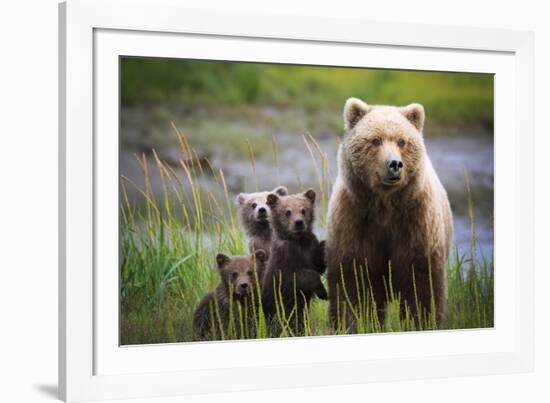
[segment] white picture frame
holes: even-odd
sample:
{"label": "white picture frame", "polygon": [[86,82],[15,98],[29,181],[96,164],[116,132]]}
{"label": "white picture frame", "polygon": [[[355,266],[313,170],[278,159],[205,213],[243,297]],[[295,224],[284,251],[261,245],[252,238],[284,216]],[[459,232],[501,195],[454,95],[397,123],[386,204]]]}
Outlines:
{"label": "white picture frame", "polygon": [[[524,208],[533,204],[533,35],[527,32],[310,18],[290,19],[267,15],[230,15],[186,9],[182,3],[168,0],[71,0],[60,5],[60,128],[59,153],[60,157],[59,386],[61,398],[68,401],[163,396],[288,387],[332,385],[434,377],[523,372],[532,371],[534,358],[533,333],[533,210]],[[179,57],[431,70],[495,73],[495,263],[497,267],[495,287],[495,325],[493,329],[327,337],[218,343],[195,343],[126,347],[118,346],[117,172],[118,138],[109,134],[118,129],[118,56],[123,55]],[[515,153],[520,140],[522,153]]]}

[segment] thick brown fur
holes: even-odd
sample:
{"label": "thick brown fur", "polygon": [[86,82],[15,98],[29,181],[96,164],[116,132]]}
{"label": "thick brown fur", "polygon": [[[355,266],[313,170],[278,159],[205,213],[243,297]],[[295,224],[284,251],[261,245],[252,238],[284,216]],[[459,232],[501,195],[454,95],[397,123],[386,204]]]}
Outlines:
{"label": "thick brown fur", "polygon": [[249,241],[249,248],[250,252],[261,249],[269,253],[271,245],[272,233],[272,229],[270,223],[271,212],[269,207],[266,202],[268,194],[273,193],[282,196],[289,194],[287,188],[283,186],[278,186],[270,192],[241,193],[237,196],[236,201],[240,214],[242,223]]}
{"label": "thick brown fur", "polygon": [[[371,106],[355,98],[350,98],[344,107],[345,134],[338,151],[339,175],[334,185],[329,206],[325,255],[327,260],[331,319],[334,324],[346,306],[346,320],[353,326],[354,316],[350,314],[351,308],[357,310],[363,297],[362,288],[357,286],[359,277],[373,295],[381,318],[387,299],[385,283],[389,280],[390,262],[393,288],[415,316],[419,309],[423,312],[430,312],[431,303],[430,270],[433,284],[433,294],[438,323],[444,320],[446,307],[446,265],[453,235],[452,215],[447,195],[427,155],[423,140],[424,108],[417,103],[405,107]],[[400,178],[395,182],[388,178],[387,162],[394,158],[403,162]],[[417,307],[413,283],[413,273],[418,303]]]}
{"label": "thick brown fur", "polygon": [[[220,277],[220,282],[216,290],[206,295],[197,306],[194,315],[194,329],[197,337],[201,340],[221,339],[222,334],[227,334],[230,316],[232,312],[238,334],[242,334],[239,321],[239,310],[244,314],[243,323],[246,323],[246,331],[249,338],[254,336],[255,323],[254,312],[258,312],[259,303],[258,294],[260,278],[264,270],[267,256],[266,251],[259,249],[249,256],[234,256],[230,257],[223,254],[216,255],[216,261]],[[221,321],[222,329],[218,326]],[[230,311],[233,306],[233,312]],[[219,320],[217,313],[219,311]]]}
{"label": "thick brown fur", "polygon": [[[277,305],[284,307],[284,312],[292,331],[298,333],[302,332],[304,311],[308,306],[311,299],[315,294],[322,299],[327,299],[327,294],[320,277],[325,268],[323,248],[313,232],[315,192],[311,189],[301,194],[286,196],[279,196],[273,193],[268,195],[267,202],[271,209],[274,238],[272,242],[270,256],[262,284],[262,298],[263,308],[270,324],[276,322]],[[275,325],[271,328],[279,328],[280,323]]]}

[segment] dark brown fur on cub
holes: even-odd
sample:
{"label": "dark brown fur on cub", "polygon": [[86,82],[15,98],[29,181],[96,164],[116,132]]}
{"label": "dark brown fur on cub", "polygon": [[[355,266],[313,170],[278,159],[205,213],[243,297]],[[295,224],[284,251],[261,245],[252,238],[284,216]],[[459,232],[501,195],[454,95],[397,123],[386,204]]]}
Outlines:
{"label": "dark brown fur on cub", "polygon": [[[264,250],[256,250],[254,254],[247,256],[234,256],[230,257],[223,254],[217,254],[216,259],[221,281],[215,291],[208,294],[199,302],[194,314],[194,327],[197,337],[202,340],[221,339],[222,332],[227,335],[232,304],[234,323],[238,335],[254,336],[255,323],[254,312],[257,312],[259,304],[257,279],[260,279],[264,269],[267,255]],[[239,311],[242,312],[244,329],[240,329]],[[218,326],[221,321],[222,329]]]}
{"label": "dark brown fur on cub", "polygon": [[[274,235],[271,246],[270,257],[262,284],[262,301],[264,311],[269,321],[273,322],[277,311],[277,305],[282,306],[292,331],[302,331],[304,311],[308,306],[310,300],[315,295],[322,299],[327,299],[327,293],[321,281],[320,275],[324,270],[325,266],[322,246],[313,232],[315,192],[311,189],[301,194],[281,196],[272,193],[267,196],[267,203],[271,210]],[[294,313],[290,316],[295,306]]]}
{"label": "dark brown fur on cub", "polygon": [[245,230],[246,234],[249,239],[249,248],[250,252],[257,250],[262,249],[268,253],[270,249],[272,236],[272,229],[270,223],[271,212],[269,207],[266,202],[268,194],[273,193],[282,196],[289,194],[287,188],[283,186],[279,186],[269,192],[240,193],[236,199],[241,217],[241,221]]}

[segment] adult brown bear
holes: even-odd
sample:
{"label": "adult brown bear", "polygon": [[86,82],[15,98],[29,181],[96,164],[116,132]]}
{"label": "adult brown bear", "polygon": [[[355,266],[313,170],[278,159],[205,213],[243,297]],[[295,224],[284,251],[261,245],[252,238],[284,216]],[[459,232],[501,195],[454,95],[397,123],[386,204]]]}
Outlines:
{"label": "adult brown bear", "polygon": [[407,306],[417,319],[417,313],[430,314],[433,300],[439,324],[444,318],[446,306],[446,264],[453,236],[452,214],[446,192],[433,168],[425,148],[422,133],[425,115],[423,107],[416,103],[404,107],[386,106],[371,106],[356,98],[349,98],[344,107],[345,134],[338,151],[339,175],[334,185],[329,206],[326,245],[331,320],[335,323],[345,317],[347,327],[353,328],[367,300],[373,296],[381,319],[387,299],[390,266],[392,289],[400,296],[402,307]]}

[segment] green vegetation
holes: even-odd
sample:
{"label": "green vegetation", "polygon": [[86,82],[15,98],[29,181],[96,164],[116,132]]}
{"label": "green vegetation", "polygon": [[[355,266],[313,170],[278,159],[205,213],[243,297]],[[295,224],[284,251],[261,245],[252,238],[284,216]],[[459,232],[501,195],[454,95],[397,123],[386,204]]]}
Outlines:
{"label": "green vegetation", "polygon": [[121,100],[123,106],[132,106],[170,103],[180,105],[184,108],[241,108],[252,105],[258,106],[267,105],[281,109],[304,109],[308,112],[340,112],[346,99],[351,96],[359,97],[372,104],[387,104],[404,105],[415,101],[423,104],[432,121],[442,124],[457,126],[473,122],[491,130],[493,123],[493,76],[486,74],[405,71],[267,64],[146,58],[122,58],[121,63]]}
{"label": "green vegetation", "polygon": [[[132,203],[127,195],[128,187],[138,187],[126,177],[121,177],[121,223],[120,234],[121,278],[121,344],[141,344],[193,341],[192,314],[200,299],[208,292],[214,289],[219,281],[214,259],[216,252],[231,254],[247,254],[246,240],[237,218],[232,195],[228,193],[223,170],[214,171],[206,160],[201,162],[185,136],[177,131],[177,138],[182,154],[179,163],[185,174],[184,181],[177,175],[172,165],[164,163],[153,153],[157,172],[161,177],[164,191],[162,197],[155,196],[150,179],[152,174],[144,156],[137,158],[145,179],[145,187],[137,189],[143,202]],[[493,262],[477,256],[473,206],[469,198],[470,219],[472,224],[471,251],[467,256],[459,256],[456,248],[448,263],[448,318],[440,328],[457,329],[493,327]],[[434,317],[423,316],[418,318],[400,315],[401,305],[398,295],[392,292],[389,278],[390,299],[386,315],[381,324],[378,320],[375,307],[367,298],[358,328],[360,332],[383,332],[436,329]],[[308,155],[317,172],[319,205],[318,219],[321,226],[325,225],[328,199],[332,182],[328,174],[328,158],[321,150],[313,137],[304,135],[304,155]],[[335,333],[328,321],[328,307],[326,301],[314,300],[305,321],[305,335],[330,335]],[[211,190],[202,187],[198,178],[207,171],[215,177],[224,197],[216,197]],[[242,326],[243,321],[236,317],[230,331],[224,334],[224,338],[242,338],[249,334]],[[283,336],[293,336],[292,328],[285,325],[287,319],[282,315]],[[337,334],[347,333],[346,324],[340,321],[337,326]],[[268,330],[263,326],[258,326],[260,337],[270,337]],[[251,172],[254,173],[254,154],[250,150]],[[277,162],[277,145],[273,144],[274,158]],[[258,182],[255,178],[250,182],[257,186]],[[470,194],[467,186],[464,193]]]}

